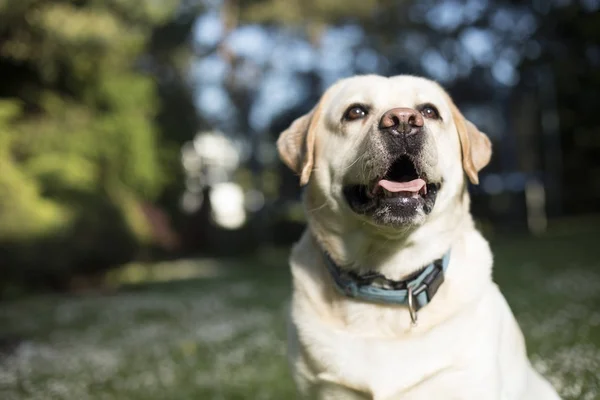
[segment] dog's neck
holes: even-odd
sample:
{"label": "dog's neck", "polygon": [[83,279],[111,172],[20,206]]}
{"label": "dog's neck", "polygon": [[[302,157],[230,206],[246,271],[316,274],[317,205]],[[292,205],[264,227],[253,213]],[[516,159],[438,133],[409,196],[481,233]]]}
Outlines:
{"label": "dog's neck", "polygon": [[376,271],[393,280],[401,280],[438,258],[440,258],[459,240],[461,235],[474,226],[469,211],[469,196],[465,191],[458,207],[450,207],[442,214],[432,213],[424,225],[399,231],[395,236],[374,227],[369,227],[363,222],[355,223],[337,220],[334,213],[322,208],[317,215],[313,214],[309,219],[309,227],[316,240],[339,266],[355,270],[360,273]]}

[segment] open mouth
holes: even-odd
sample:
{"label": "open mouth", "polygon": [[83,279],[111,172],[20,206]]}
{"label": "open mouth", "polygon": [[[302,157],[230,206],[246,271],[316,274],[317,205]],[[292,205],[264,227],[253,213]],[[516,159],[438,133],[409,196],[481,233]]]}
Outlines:
{"label": "open mouth", "polygon": [[377,179],[371,189],[366,193],[370,197],[383,197],[387,198],[396,197],[410,197],[425,196],[428,190],[426,181],[422,179],[416,169],[415,165],[408,156],[402,156],[393,163],[385,174],[381,179]]}
{"label": "open mouth", "polygon": [[365,187],[367,197],[374,198],[395,198],[399,197],[410,198],[426,198],[429,193],[439,190],[439,183],[428,183],[417,170],[414,162],[407,156],[402,156],[394,161],[385,174],[380,178],[375,180],[370,188]]}
{"label": "open mouth", "polygon": [[[409,155],[403,155],[394,161],[382,175],[367,184],[352,184],[344,187],[344,194],[350,206],[356,213],[363,214],[380,215],[382,212],[386,214],[400,215],[406,218],[421,209],[425,214],[429,214],[433,208],[437,194],[442,184],[438,182],[428,182],[427,177],[419,170],[418,166]],[[393,218],[385,218],[388,220]]]}

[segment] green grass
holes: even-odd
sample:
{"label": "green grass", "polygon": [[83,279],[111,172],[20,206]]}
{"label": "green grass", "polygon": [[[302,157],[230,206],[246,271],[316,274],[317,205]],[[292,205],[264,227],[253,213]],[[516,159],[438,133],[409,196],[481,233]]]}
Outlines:
{"label": "green grass", "polygon": [[[204,277],[182,281],[136,285],[108,295],[62,296],[36,296],[0,305],[0,399],[128,399],[286,399],[295,397],[285,358],[285,319],[290,284],[285,252],[273,252],[251,261],[232,261],[196,260],[191,265]],[[534,239],[525,236],[493,241],[496,260],[495,276],[513,309],[527,337],[528,347],[534,366],[553,382],[565,399],[589,400],[600,398],[600,262],[596,248],[600,248],[600,232],[571,234]]]}

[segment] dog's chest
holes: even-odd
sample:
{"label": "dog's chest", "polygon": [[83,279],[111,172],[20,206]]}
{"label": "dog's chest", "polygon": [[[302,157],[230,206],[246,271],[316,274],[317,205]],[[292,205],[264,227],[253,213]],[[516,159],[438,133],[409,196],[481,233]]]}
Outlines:
{"label": "dog's chest", "polygon": [[386,399],[404,395],[411,399],[430,398],[432,394],[439,394],[441,390],[447,390],[460,398],[475,398],[473,392],[477,390],[477,385],[473,385],[473,380],[493,384],[493,376],[496,372],[493,365],[486,365],[482,360],[493,360],[494,343],[488,343],[493,334],[472,335],[474,331],[482,333],[486,326],[477,326],[468,318],[458,318],[426,332],[419,332],[418,328],[398,338],[367,337],[343,330],[338,330],[317,321],[303,325],[302,333],[299,338],[307,350],[314,366],[317,378],[331,383],[349,387],[368,394],[375,399]]}

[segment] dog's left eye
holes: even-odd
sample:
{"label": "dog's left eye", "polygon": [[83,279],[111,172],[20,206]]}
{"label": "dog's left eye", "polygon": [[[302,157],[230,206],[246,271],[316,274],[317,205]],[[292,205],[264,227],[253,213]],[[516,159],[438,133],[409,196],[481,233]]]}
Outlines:
{"label": "dog's left eye", "polygon": [[436,107],[430,104],[425,104],[421,106],[420,105],[419,109],[421,113],[425,118],[432,119],[440,119],[439,111],[438,111]]}
{"label": "dog's left eye", "polygon": [[343,119],[349,121],[365,118],[366,117],[368,113],[368,109],[365,107],[361,105],[354,105],[350,107],[349,107],[344,114],[344,115]]}

